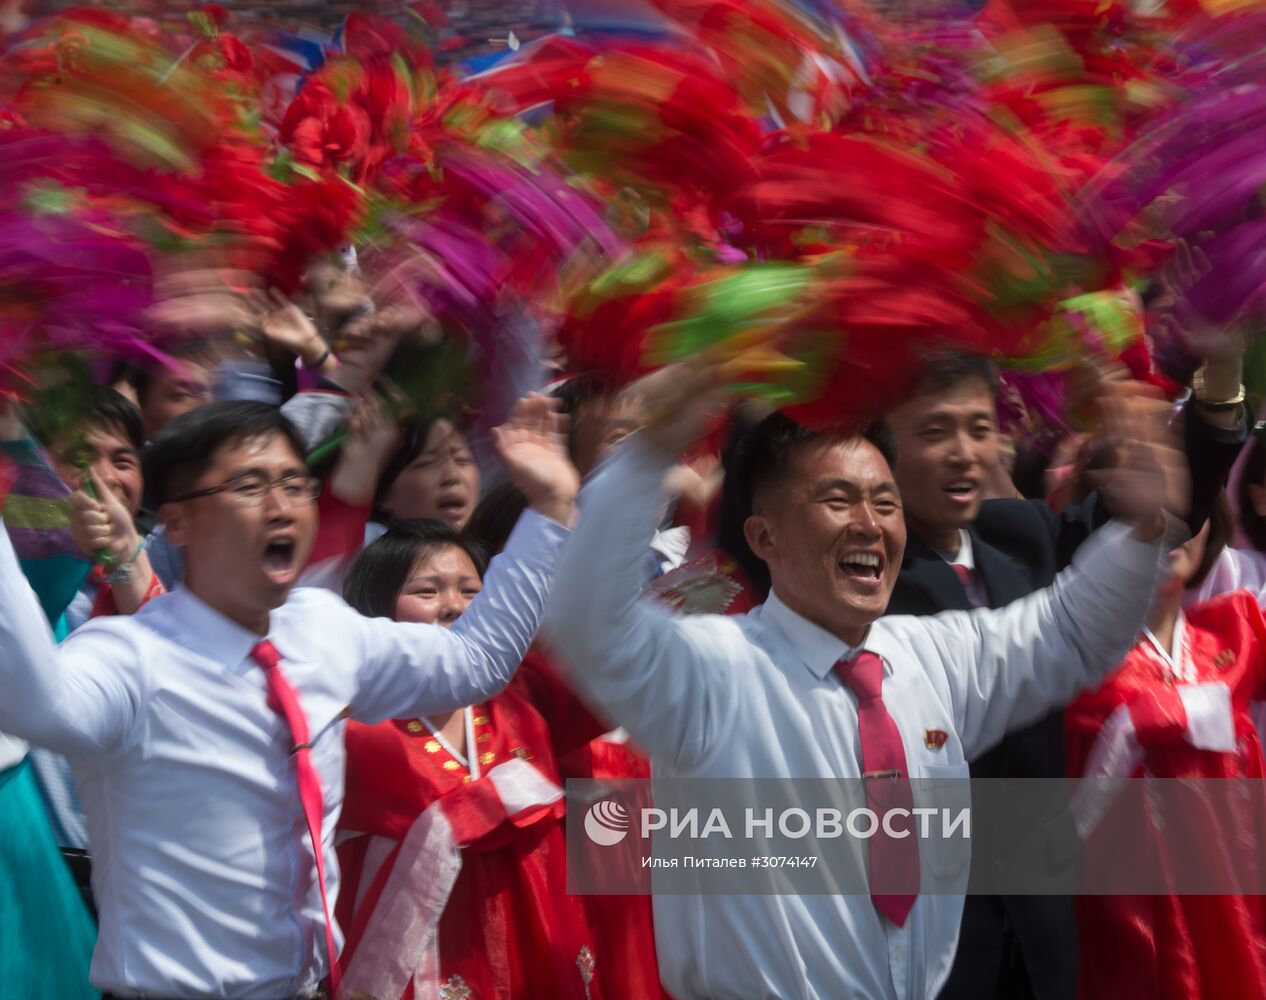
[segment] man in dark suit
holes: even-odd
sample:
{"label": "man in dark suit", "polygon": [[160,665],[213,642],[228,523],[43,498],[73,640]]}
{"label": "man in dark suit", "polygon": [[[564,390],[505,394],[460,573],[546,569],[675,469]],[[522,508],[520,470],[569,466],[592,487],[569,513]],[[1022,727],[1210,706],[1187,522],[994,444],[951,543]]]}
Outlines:
{"label": "man in dark suit", "polygon": [[[1097,493],[1056,515],[1041,501],[984,498],[1000,462],[996,411],[998,376],[989,360],[967,355],[948,355],[929,365],[920,391],[886,417],[898,440],[897,476],[909,535],[902,568],[888,608],[888,614],[927,614],[979,606],[1000,607],[1048,585],[1092,531],[1111,516],[1110,499]],[[1073,999],[1077,982],[1077,939],[1071,898],[967,896],[956,963],[941,1000],[989,1000],[993,998]],[[1193,532],[1203,523],[1247,435],[1239,357],[1206,362],[1196,380],[1196,393],[1184,408],[1186,448],[1191,472]],[[1063,713],[1057,711],[1039,722],[1008,734],[997,746],[970,763],[974,778],[1055,778],[1065,775]],[[1128,392],[1132,384],[1107,389],[1108,394]]]}

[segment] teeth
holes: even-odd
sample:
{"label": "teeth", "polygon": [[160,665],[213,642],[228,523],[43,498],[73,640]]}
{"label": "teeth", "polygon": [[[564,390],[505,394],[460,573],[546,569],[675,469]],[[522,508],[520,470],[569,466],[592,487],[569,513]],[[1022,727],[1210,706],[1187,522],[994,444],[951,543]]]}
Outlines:
{"label": "teeth", "polygon": [[880,563],[878,555],[873,553],[854,553],[844,557],[842,562],[846,564],[852,564],[866,567],[877,568]]}

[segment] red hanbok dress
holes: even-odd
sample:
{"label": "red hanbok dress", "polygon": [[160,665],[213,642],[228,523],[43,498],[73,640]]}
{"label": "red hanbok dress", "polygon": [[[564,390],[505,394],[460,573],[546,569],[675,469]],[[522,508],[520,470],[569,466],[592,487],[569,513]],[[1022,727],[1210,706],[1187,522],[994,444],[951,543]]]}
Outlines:
{"label": "red hanbok dress", "polygon": [[[1264,772],[1261,732],[1266,626],[1255,598],[1241,590],[1188,610],[1175,629],[1173,649],[1165,650],[1146,635],[1100,688],[1081,697],[1065,711],[1070,776],[1098,779],[1081,785],[1074,797],[1074,814],[1081,826],[1086,809],[1077,807],[1078,796],[1128,778],[1261,778]],[[1092,1000],[1118,1000],[1123,997],[1180,998],[1266,997],[1266,897],[1241,895],[1081,895],[1077,907],[1080,944],[1080,996]],[[1184,824],[1206,848],[1207,860],[1241,869],[1254,863],[1264,829],[1260,797],[1253,797],[1230,823],[1219,820],[1215,808],[1167,818],[1134,814],[1136,858],[1122,858],[1119,850],[1107,864],[1147,864],[1149,871],[1167,873],[1192,860],[1171,856],[1176,824]],[[1085,866],[1094,865],[1094,835],[1086,843]],[[1097,817],[1108,817],[1109,802],[1097,806]],[[1170,826],[1165,840],[1158,832],[1158,822]]]}
{"label": "red hanbok dress", "polygon": [[[651,967],[656,993],[630,992],[608,969],[584,897],[566,894],[564,804],[557,759],[588,744],[609,728],[592,715],[531,654],[505,692],[469,710],[468,767],[422,720],[397,720],[372,726],[348,723],[346,796],[340,826],[346,838],[339,849],[343,880],[337,915],[347,937],[342,957],[349,995],[394,1000],[423,996],[457,1000],[492,999],[619,1000],[658,996],[658,979]],[[635,928],[603,930],[629,934]]]}

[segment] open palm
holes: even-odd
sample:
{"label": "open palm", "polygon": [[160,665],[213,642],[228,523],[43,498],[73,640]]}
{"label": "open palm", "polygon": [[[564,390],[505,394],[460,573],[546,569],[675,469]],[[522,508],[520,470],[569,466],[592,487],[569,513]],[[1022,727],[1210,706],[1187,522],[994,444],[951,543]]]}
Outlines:
{"label": "open palm", "polygon": [[520,400],[515,406],[507,422],[493,431],[494,445],[511,481],[523,491],[530,505],[538,509],[547,504],[570,504],[579,488],[579,474],[567,455],[563,434],[563,419],[556,411],[554,401],[542,395],[532,395]]}

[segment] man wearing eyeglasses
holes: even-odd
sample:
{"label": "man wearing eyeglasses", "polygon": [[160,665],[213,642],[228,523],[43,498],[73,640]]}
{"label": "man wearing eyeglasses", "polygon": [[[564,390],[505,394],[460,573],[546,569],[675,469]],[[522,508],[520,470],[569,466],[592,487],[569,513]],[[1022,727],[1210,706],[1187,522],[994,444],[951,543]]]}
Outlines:
{"label": "man wearing eyeglasses", "polygon": [[332,593],[294,586],[315,539],[317,483],[306,473],[300,437],[276,409],[259,403],[216,403],[176,419],[156,438],[145,465],[168,534],[186,552],[186,583],[171,594],[157,597],[133,616],[96,620],[55,647],[5,536],[0,541],[0,729],[67,754],[76,770],[96,861],[92,879],[102,921],[90,979],[109,996],[160,998],[313,998],[337,990],[338,931],[331,919],[339,884],[333,836],[342,800],[344,721],[436,714],[488,698],[508,682],[537,630],[578,485],[548,399],[524,399],[496,436],[500,457],[531,505],[488,574],[485,589],[454,629],[362,619]]}

